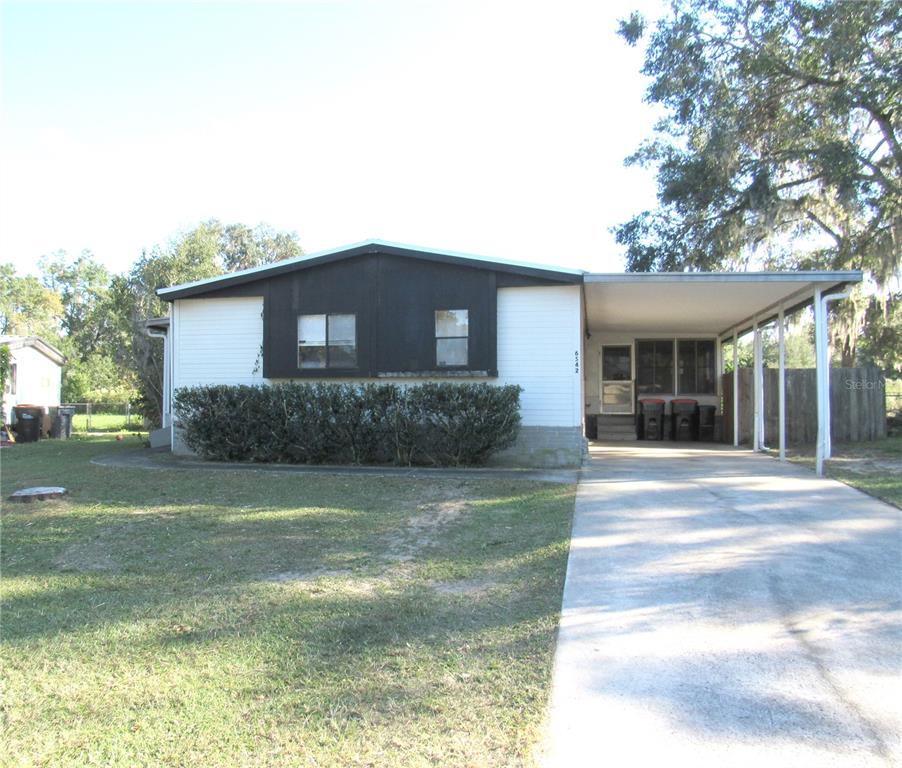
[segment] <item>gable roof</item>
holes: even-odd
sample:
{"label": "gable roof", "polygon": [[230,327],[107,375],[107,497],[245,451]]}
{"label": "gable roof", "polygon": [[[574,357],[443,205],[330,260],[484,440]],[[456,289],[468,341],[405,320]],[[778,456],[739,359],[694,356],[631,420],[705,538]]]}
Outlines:
{"label": "gable roof", "polygon": [[2,335],[0,338],[0,345],[9,346],[10,350],[19,349],[25,347],[32,347],[52,361],[61,366],[67,361],[65,355],[56,348],[37,336],[24,336]]}
{"label": "gable roof", "polygon": [[261,279],[354,257],[371,254],[385,254],[423,260],[471,267],[535,277],[561,283],[582,283],[583,271],[579,270],[501,259],[492,259],[482,256],[445,250],[427,249],[376,239],[372,239],[354,244],[210,278],[158,289],[157,296],[168,301],[201,294],[222,288],[255,281]]}

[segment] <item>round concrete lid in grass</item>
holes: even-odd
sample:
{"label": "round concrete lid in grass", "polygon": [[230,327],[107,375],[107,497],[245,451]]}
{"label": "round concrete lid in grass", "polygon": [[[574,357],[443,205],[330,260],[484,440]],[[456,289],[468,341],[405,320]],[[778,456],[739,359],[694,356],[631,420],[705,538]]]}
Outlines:
{"label": "round concrete lid in grass", "polygon": [[9,496],[9,500],[15,502],[26,503],[34,501],[38,501],[60,497],[67,494],[67,489],[63,487],[49,486],[41,486],[22,489],[15,492]]}

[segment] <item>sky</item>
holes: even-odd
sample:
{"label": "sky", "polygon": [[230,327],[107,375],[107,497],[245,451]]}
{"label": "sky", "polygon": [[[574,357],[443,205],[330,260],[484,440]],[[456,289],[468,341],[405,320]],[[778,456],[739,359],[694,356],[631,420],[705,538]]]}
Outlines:
{"label": "sky", "polygon": [[624,167],[623,161],[651,132],[656,113],[643,100],[642,53],[616,36],[617,20],[636,8],[653,17],[663,12],[657,0],[618,2],[449,2],[47,3],[4,1],[0,6],[0,262],[12,262],[20,273],[34,273],[40,256],[63,249],[73,256],[86,248],[115,272],[126,271],[142,250],[165,245],[179,232],[209,218],[295,231],[307,253],[374,238],[450,250],[599,271],[622,271],[624,260],[609,228],[656,204],[652,171]]}

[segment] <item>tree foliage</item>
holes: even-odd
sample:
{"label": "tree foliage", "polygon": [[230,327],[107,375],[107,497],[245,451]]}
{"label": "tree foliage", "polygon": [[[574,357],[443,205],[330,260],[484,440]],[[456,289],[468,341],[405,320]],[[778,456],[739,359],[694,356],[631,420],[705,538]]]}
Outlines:
{"label": "tree foliage", "polygon": [[1,264],[0,269],[0,335],[33,335],[40,336],[52,343],[58,340],[62,322],[63,308],[60,296],[42,284],[38,278],[31,276],[18,276],[12,264]]}
{"label": "tree foliage", "polygon": [[898,379],[902,378],[902,293],[895,293],[885,302],[871,301],[867,310],[866,322],[868,331],[860,340],[858,351],[860,360],[863,364],[874,365],[881,369],[888,378]]}
{"label": "tree foliage", "polygon": [[114,279],[110,290],[121,341],[117,355],[121,364],[129,366],[136,378],[140,406],[148,418],[158,424],[162,410],[163,346],[160,340],[148,336],[145,331],[146,319],[168,315],[168,304],[156,296],[157,289],[298,256],[302,254],[296,233],[276,232],[270,227],[262,224],[253,229],[241,224],[224,225],[215,218],[175,237],[167,247],[144,252],[127,274]]}
{"label": "tree foliage", "polygon": [[[11,371],[11,358],[10,347],[7,345],[0,345],[0,402],[4,399],[7,384]],[[5,408],[0,407],[0,426],[4,425],[5,413]]]}
{"label": "tree foliage", "polygon": [[[902,145],[899,140],[902,93],[902,5],[898,2],[842,2],[835,0],[768,2],[757,0],[673,0],[671,14],[657,23],[648,43],[643,71],[651,80],[646,99],[665,108],[655,134],[626,162],[657,168],[659,206],[615,228],[617,241],[626,247],[629,271],[745,268],[751,263],[788,268],[859,268],[868,271],[882,288],[898,273],[902,243]],[[620,34],[633,45],[646,33],[644,20],[635,14],[621,24]]]}
{"label": "tree foliage", "polygon": [[63,250],[39,260],[44,285],[58,296],[62,307],[61,331],[70,341],[79,358],[83,359],[95,353],[109,349],[114,325],[108,306],[108,294],[111,277],[106,267],[95,259],[91,251],[85,250],[77,257],[70,260]]}
{"label": "tree foliage", "polygon": [[62,398],[65,402],[110,402],[135,401],[150,419],[158,422],[162,400],[162,342],[146,336],[144,320],[168,314],[168,305],[155,295],[158,288],[302,255],[296,233],[278,232],[263,223],[252,229],[242,224],[225,225],[213,218],[177,235],[167,246],[145,251],[125,275],[112,275],[87,249],[72,259],[63,250],[46,256],[37,263],[42,277],[18,276],[11,264],[0,265],[0,334],[37,335],[60,348],[68,358],[63,371]]}
{"label": "tree foliage", "polygon": [[63,250],[47,256],[38,261],[44,286],[58,296],[62,307],[59,346],[68,359],[63,369],[61,399],[65,402],[121,402],[135,397],[134,377],[127,368],[117,364],[114,353],[122,341],[110,295],[111,276],[107,268],[97,260],[89,250],[83,250],[76,258],[70,258]]}

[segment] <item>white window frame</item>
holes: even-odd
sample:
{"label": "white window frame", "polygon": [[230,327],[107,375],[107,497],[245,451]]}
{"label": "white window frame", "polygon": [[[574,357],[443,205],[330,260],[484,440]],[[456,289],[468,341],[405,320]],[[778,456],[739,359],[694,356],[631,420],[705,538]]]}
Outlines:
{"label": "white window frame", "polygon": [[[308,371],[353,370],[358,369],[357,317],[356,313],[346,312],[334,312],[330,313],[321,313],[299,314],[297,318],[297,365],[299,370]],[[353,343],[354,357],[354,366],[332,364],[330,358],[330,347],[343,347],[351,345],[334,343],[330,344],[329,329],[329,317],[340,317],[353,317],[354,331]],[[301,323],[304,318],[319,318],[323,318],[323,332],[324,336],[323,343],[305,344],[301,336]],[[301,351],[302,347],[322,347],[325,352],[324,366],[303,365],[301,359]]]}
{"label": "white window frame", "polygon": [[[436,367],[443,369],[468,369],[470,360],[469,351],[470,325],[469,320],[469,308],[450,308],[446,309],[437,309],[434,313],[434,346]],[[438,322],[438,312],[461,312],[466,314],[466,320],[467,334],[462,336],[457,336],[439,335]],[[449,365],[440,363],[438,350],[439,342],[443,340],[459,340],[462,339],[466,342],[466,361],[462,364]]]}

